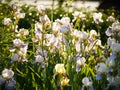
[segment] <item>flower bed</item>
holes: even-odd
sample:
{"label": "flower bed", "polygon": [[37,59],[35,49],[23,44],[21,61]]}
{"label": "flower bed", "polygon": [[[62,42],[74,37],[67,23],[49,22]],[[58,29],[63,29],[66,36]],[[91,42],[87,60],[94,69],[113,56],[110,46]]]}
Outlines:
{"label": "flower bed", "polygon": [[120,60],[119,62],[120,54],[120,30],[119,15],[116,15],[115,11],[111,10],[109,12],[105,13],[98,11],[87,11],[84,9],[79,9],[81,10],[76,9],[70,12],[70,7],[68,4],[66,7],[61,5],[56,8],[49,9],[44,6],[40,5],[37,6],[27,5],[18,6],[14,4],[11,5],[7,4],[0,3],[0,47],[0,73],[1,71],[0,80],[0,90],[44,90],[94,90],[120,90]]}

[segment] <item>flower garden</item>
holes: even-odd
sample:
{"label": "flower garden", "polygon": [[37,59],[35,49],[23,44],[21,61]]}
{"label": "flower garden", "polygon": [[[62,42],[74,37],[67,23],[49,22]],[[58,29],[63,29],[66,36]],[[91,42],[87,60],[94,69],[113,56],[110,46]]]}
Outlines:
{"label": "flower garden", "polygon": [[69,4],[59,3],[58,7],[54,8],[46,8],[45,6],[41,5],[34,6],[30,5],[24,5],[20,6],[16,4],[0,3],[0,90],[120,90],[120,21],[119,23],[120,16],[119,12],[118,12],[113,9],[105,11],[103,10],[87,11],[84,9],[77,9],[70,11],[70,7]]}

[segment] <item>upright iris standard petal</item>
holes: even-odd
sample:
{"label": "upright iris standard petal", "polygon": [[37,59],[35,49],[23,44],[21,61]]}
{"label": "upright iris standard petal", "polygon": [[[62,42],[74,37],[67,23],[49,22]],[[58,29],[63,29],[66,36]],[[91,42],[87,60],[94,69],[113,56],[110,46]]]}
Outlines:
{"label": "upright iris standard petal", "polygon": [[40,63],[44,61],[44,58],[40,55],[35,56],[36,58],[35,57],[35,62],[36,62]]}
{"label": "upright iris standard petal", "polygon": [[102,17],[102,13],[98,12],[100,13],[94,13],[93,15],[93,19],[96,24],[98,24],[102,22],[103,22]]}
{"label": "upright iris standard petal", "polygon": [[9,18],[4,18],[2,22],[3,25],[8,25],[12,24],[12,20]]}
{"label": "upright iris standard petal", "polygon": [[14,39],[13,42],[14,46],[19,47],[21,47],[22,43],[23,44],[25,43],[20,39]]}
{"label": "upright iris standard petal", "polygon": [[14,72],[10,69],[4,69],[2,72],[2,77],[7,80],[12,79],[14,75]]}
{"label": "upright iris standard petal", "polygon": [[82,80],[83,85],[86,86],[92,86],[92,81],[90,81],[88,77],[84,77]]}
{"label": "upright iris standard petal", "polygon": [[64,74],[66,71],[64,67],[64,64],[56,64],[55,67],[56,72],[60,74]]}

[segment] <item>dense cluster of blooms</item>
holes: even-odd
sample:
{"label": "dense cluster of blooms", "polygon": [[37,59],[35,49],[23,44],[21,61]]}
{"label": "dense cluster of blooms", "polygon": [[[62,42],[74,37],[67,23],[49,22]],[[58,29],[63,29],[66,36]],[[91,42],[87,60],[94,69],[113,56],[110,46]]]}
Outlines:
{"label": "dense cluster of blooms", "polygon": [[[26,88],[29,90],[49,89],[50,90],[61,90],[65,89],[74,90],[93,90],[104,89],[109,90],[110,88],[114,88],[118,90],[120,89],[120,60],[119,62],[120,56],[120,22],[112,15],[107,17],[103,20],[103,14],[100,12],[94,12],[87,14],[87,12],[79,11],[75,11],[71,14],[72,18],[66,15],[61,17],[62,18],[57,18],[53,19],[54,16],[49,17],[48,9],[41,5],[34,7],[25,6],[24,8],[19,7],[14,4],[10,7],[12,8],[11,14],[11,18],[10,16],[2,18],[3,31],[6,30],[5,36],[7,34],[8,39],[2,36],[2,40],[0,43],[5,44],[2,46],[3,54],[7,51],[6,56],[1,53],[0,58],[5,65],[0,67],[0,71],[2,71],[0,78],[0,90],[1,86],[5,86],[5,89],[10,88],[9,90],[19,89],[25,90]],[[26,21],[31,24],[29,28],[21,27],[19,25]],[[107,42],[102,43],[101,36],[102,38],[101,32],[105,34],[107,38]],[[108,25],[106,31],[102,31],[102,25],[105,21]],[[91,26],[88,27],[91,23],[97,27],[96,29]],[[5,42],[9,42],[7,47]],[[4,68],[10,68],[12,69],[2,69]],[[6,59],[7,56],[7,61]]]}

